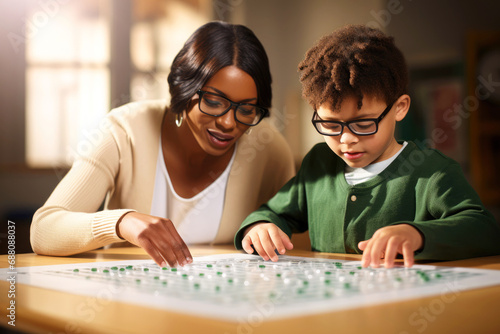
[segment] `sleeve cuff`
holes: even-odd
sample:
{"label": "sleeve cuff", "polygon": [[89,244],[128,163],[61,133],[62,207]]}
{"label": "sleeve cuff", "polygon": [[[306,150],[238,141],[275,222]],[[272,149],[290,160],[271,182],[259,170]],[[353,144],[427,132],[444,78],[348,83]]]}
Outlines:
{"label": "sleeve cuff", "polygon": [[119,210],[109,210],[97,212],[93,219],[92,230],[93,237],[101,244],[104,245],[117,242],[123,242],[124,240],[119,237],[116,232],[116,225],[122,216],[129,212],[135,212],[135,210],[127,209],[121,209]]}

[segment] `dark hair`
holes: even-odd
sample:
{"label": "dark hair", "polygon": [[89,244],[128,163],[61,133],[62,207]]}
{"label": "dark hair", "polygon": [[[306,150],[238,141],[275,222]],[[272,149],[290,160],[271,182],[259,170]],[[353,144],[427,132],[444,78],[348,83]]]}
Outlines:
{"label": "dark hair", "polygon": [[348,25],[324,37],[306,53],[305,59],[299,64],[298,68],[301,73],[302,93],[313,108],[317,109],[322,103],[331,102],[334,108],[339,107],[345,97],[353,96],[358,99],[358,109],[362,108],[362,100],[365,95],[374,96],[382,99],[388,104],[393,102],[400,96],[408,92],[408,71],[403,54],[395,45],[393,38],[384,34],[379,30],[360,25]]}
{"label": "dark hair", "polygon": [[257,104],[265,108],[270,108],[272,97],[271,82],[272,82],[267,55],[262,45],[253,32],[248,27],[216,21],[208,23],[197,29],[186,42],[173,61],[168,78],[169,88],[171,98],[170,109],[173,113],[181,113],[188,107],[191,99],[206,82],[221,69],[227,66],[234,65],[249,74],[255,82],[258,95]]}

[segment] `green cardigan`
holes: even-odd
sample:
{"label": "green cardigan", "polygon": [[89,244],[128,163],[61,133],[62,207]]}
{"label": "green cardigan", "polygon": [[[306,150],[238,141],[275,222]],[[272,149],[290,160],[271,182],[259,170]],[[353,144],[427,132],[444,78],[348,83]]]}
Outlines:
{"label": "green cardigan", "polygon": [[410,141],[401,153],[383,172],[366,182],[351,187],[344,178],[345,163],[324,143],[318,144],[307,154],[297,175],[286,184],[276,195],[246,218],[235,236],[235,246],[240,250],[244,230],[248,225],[261,221],[273,222],[289,236],[294,232],[302,232],[309,230],[312,248],[316,251],[338,253],[361,253],[358,242],[371,238],[375,231],[385,226],[406,223],[418,229],[424,237],[424,246],[416,254],[416,259],[450,260],[500,254],[500,228],[491,213],[484,208],[477,194],[466,180],[458,163],[433,149],[422,149]]}

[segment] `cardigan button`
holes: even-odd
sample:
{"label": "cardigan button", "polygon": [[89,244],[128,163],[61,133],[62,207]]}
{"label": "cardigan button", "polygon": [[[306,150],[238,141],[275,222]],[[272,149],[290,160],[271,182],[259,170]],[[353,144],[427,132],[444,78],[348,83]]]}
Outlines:
{"label": "cardigan button", "polygon": [[352,195],[350,199],[352,200],[350,201],[354,201],[353,202],[357,200],[357,197],[354,195]]}

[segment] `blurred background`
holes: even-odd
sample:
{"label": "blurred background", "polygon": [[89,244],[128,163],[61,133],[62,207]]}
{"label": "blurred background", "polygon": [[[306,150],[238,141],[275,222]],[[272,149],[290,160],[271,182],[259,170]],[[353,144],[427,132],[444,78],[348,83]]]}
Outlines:
{"label": "blurred background", "polygon": [[132,101],[148,99],[168,99],[167,75],[174,56],[197,27],[211,20],[220,20],[247,25],[254,31],[268,52],[273,78],[273,104],[271,120],[286,137],[294,153],[297,165],[314,144],[323,140],[310,125],[311,110],[301,97],[297,68],[305,53],[320,37],[346,24],[365,24],[379,28],[392,36],[405,55],[410,69],[412,106],[409,114],[399,127],[398,138],[415,141],[438,149],[457,160],[485,204],[500,219],[500,19],[500,1],[476,0],[235,0],[0,0],[0,227],[0,252],[7,251],[7,220],[16,222],[16,253],[30,252],[29,227],[34,211],[41,206],[70,167],[76,152],[87,149],[98,134],[99,121],[110,109]]}

